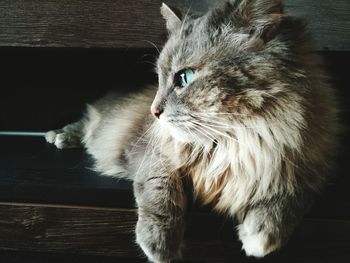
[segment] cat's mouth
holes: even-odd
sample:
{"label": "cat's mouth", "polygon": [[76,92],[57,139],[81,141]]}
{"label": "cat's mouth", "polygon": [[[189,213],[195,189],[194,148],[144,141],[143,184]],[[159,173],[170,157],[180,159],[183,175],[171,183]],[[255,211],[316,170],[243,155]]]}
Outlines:
{"label": "cat's mouth", "polygon": [[177,120],[174,118],[170,118],[164,115],[160,117],[157,121],[159,124],[160,128],[176,140],[185,143],[190,143],[194,142],[195,139],[191,134],[186,128],[185,123],[182,121]]}

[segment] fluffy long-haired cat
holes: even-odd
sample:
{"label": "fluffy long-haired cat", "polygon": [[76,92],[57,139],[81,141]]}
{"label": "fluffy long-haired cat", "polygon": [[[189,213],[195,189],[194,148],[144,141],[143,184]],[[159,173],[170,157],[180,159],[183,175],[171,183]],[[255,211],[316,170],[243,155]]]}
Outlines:
{"label": "fluffy long-haired cat", "polygon": [[123,98],[108,96],[87,107],[84,118],[59,130],[47,132],[47,141],[61,148],[83,145],[94,158],[97,170],[105,175],[126,177],[134,182],[134,190],[138,211],[136,231],[137,242],[152,262],[169,262],[180,257],[185,224],[184,220],[188,199],[185,182],[190,181],[194,196],[213,206],[216,211],[235,217],[239,223],[237,230],[245,251],[248,256],[262,257],[283,245],[325,182],[331,158],[335,148],[336,126],[336,106],[334,94],[328,84],[319,59],[312,49],[302,21],[283,13],[281,0],[236,0],[210,11],[202,17],[179,16],[163,3],[161,13],[166,21],[169,37],[158,59],[157,66],[159,85]]}

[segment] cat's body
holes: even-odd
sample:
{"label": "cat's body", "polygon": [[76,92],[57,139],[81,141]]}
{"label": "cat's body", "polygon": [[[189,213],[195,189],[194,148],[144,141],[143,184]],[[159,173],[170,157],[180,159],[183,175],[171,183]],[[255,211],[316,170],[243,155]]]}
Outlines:
{"label": "cat's body", "polygon": [[[78,122],[47,134],[47,140],[60,148],[76,146],[82,143],[96,160],[96,170],[106,175],[126,177],[134,181],[134,191],[138,207],[137,241],[150,260],[157,262],[167,262],[180,257],[187,200],[185,185],[186,180],[190,181],[195,195],[205,203],[210,203],[217,211],[236,217],[240,223],[238,227],[239,235],[247,255],[261,257],[280,247],[284,243],[311,203],[315,194],[324,184],[335,147],[336,126],[336,105],[334,95],[328,84],[319,59],[312,50],[308,38],[300,21],[282,14],[281,2],[277,0],[243,0],[230,2],[223,8],[212,11],[200,18],[185,17],[182,21],[166,6],[162,6],[162,14],[166,19],[170,37],[158,59],[159,89],[151,87],[140,93],[124,98],[107,97],[88,107],[85,117]],[[151,104],[153,116],[148,112]]]}

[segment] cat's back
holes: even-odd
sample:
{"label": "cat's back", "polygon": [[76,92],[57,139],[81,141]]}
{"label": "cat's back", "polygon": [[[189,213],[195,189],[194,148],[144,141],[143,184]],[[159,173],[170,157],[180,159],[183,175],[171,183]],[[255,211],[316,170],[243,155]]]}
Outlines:
{"label": "cat's back", "polygon": [[127,161],[125,155],[133,141],[136,141],[142,132],[147,129],[150,117],[150,105],[156,91],[154,87],[148,87],[142,91],[122,97],[116,93],[110,93],[92,105],[88,105],[84,126],[84,136],[83,141],[88,152],[95,158],[96,162],[95,166],[96,170],[106,175],[115,176],[120,176],[120,173],[126,172]]}

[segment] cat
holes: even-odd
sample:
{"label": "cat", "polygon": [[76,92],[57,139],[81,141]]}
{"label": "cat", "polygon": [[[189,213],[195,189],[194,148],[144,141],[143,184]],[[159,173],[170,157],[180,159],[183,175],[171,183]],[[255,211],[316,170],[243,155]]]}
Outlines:
{"label": "cat", "polygon": [[187,189],[192,189],[194,196],[220,213],[235,217],[239,223],[237,229],[242,248],[248,256],[262,257],[278,249],[286,243],[292,232],[326,182],[336,147],[338,124],[337,115],[338,109],[335,93],[329,85],[319,57],[314,51],[303,21],[284,13],[282,0],[237,0],[227,2],[199,17],[188,14],[182,17],[163,3],[161,13],[165,20],[169,37],[159,56],[156,69],[159,77],[158,87],[149,87],[138,93],[121,98],[113,95],[108,95],[87,108],[85,115],[82,119],[59,130],[49,131],[46,135],[46,140],[60,148],[84,146],[95,159],[95,169],[104,175],[122,177],[132,180],[138,212],[138,221],[136,227],[136,240],[151,262],[169,262],[181,258],[187,204],[191,201]]}

